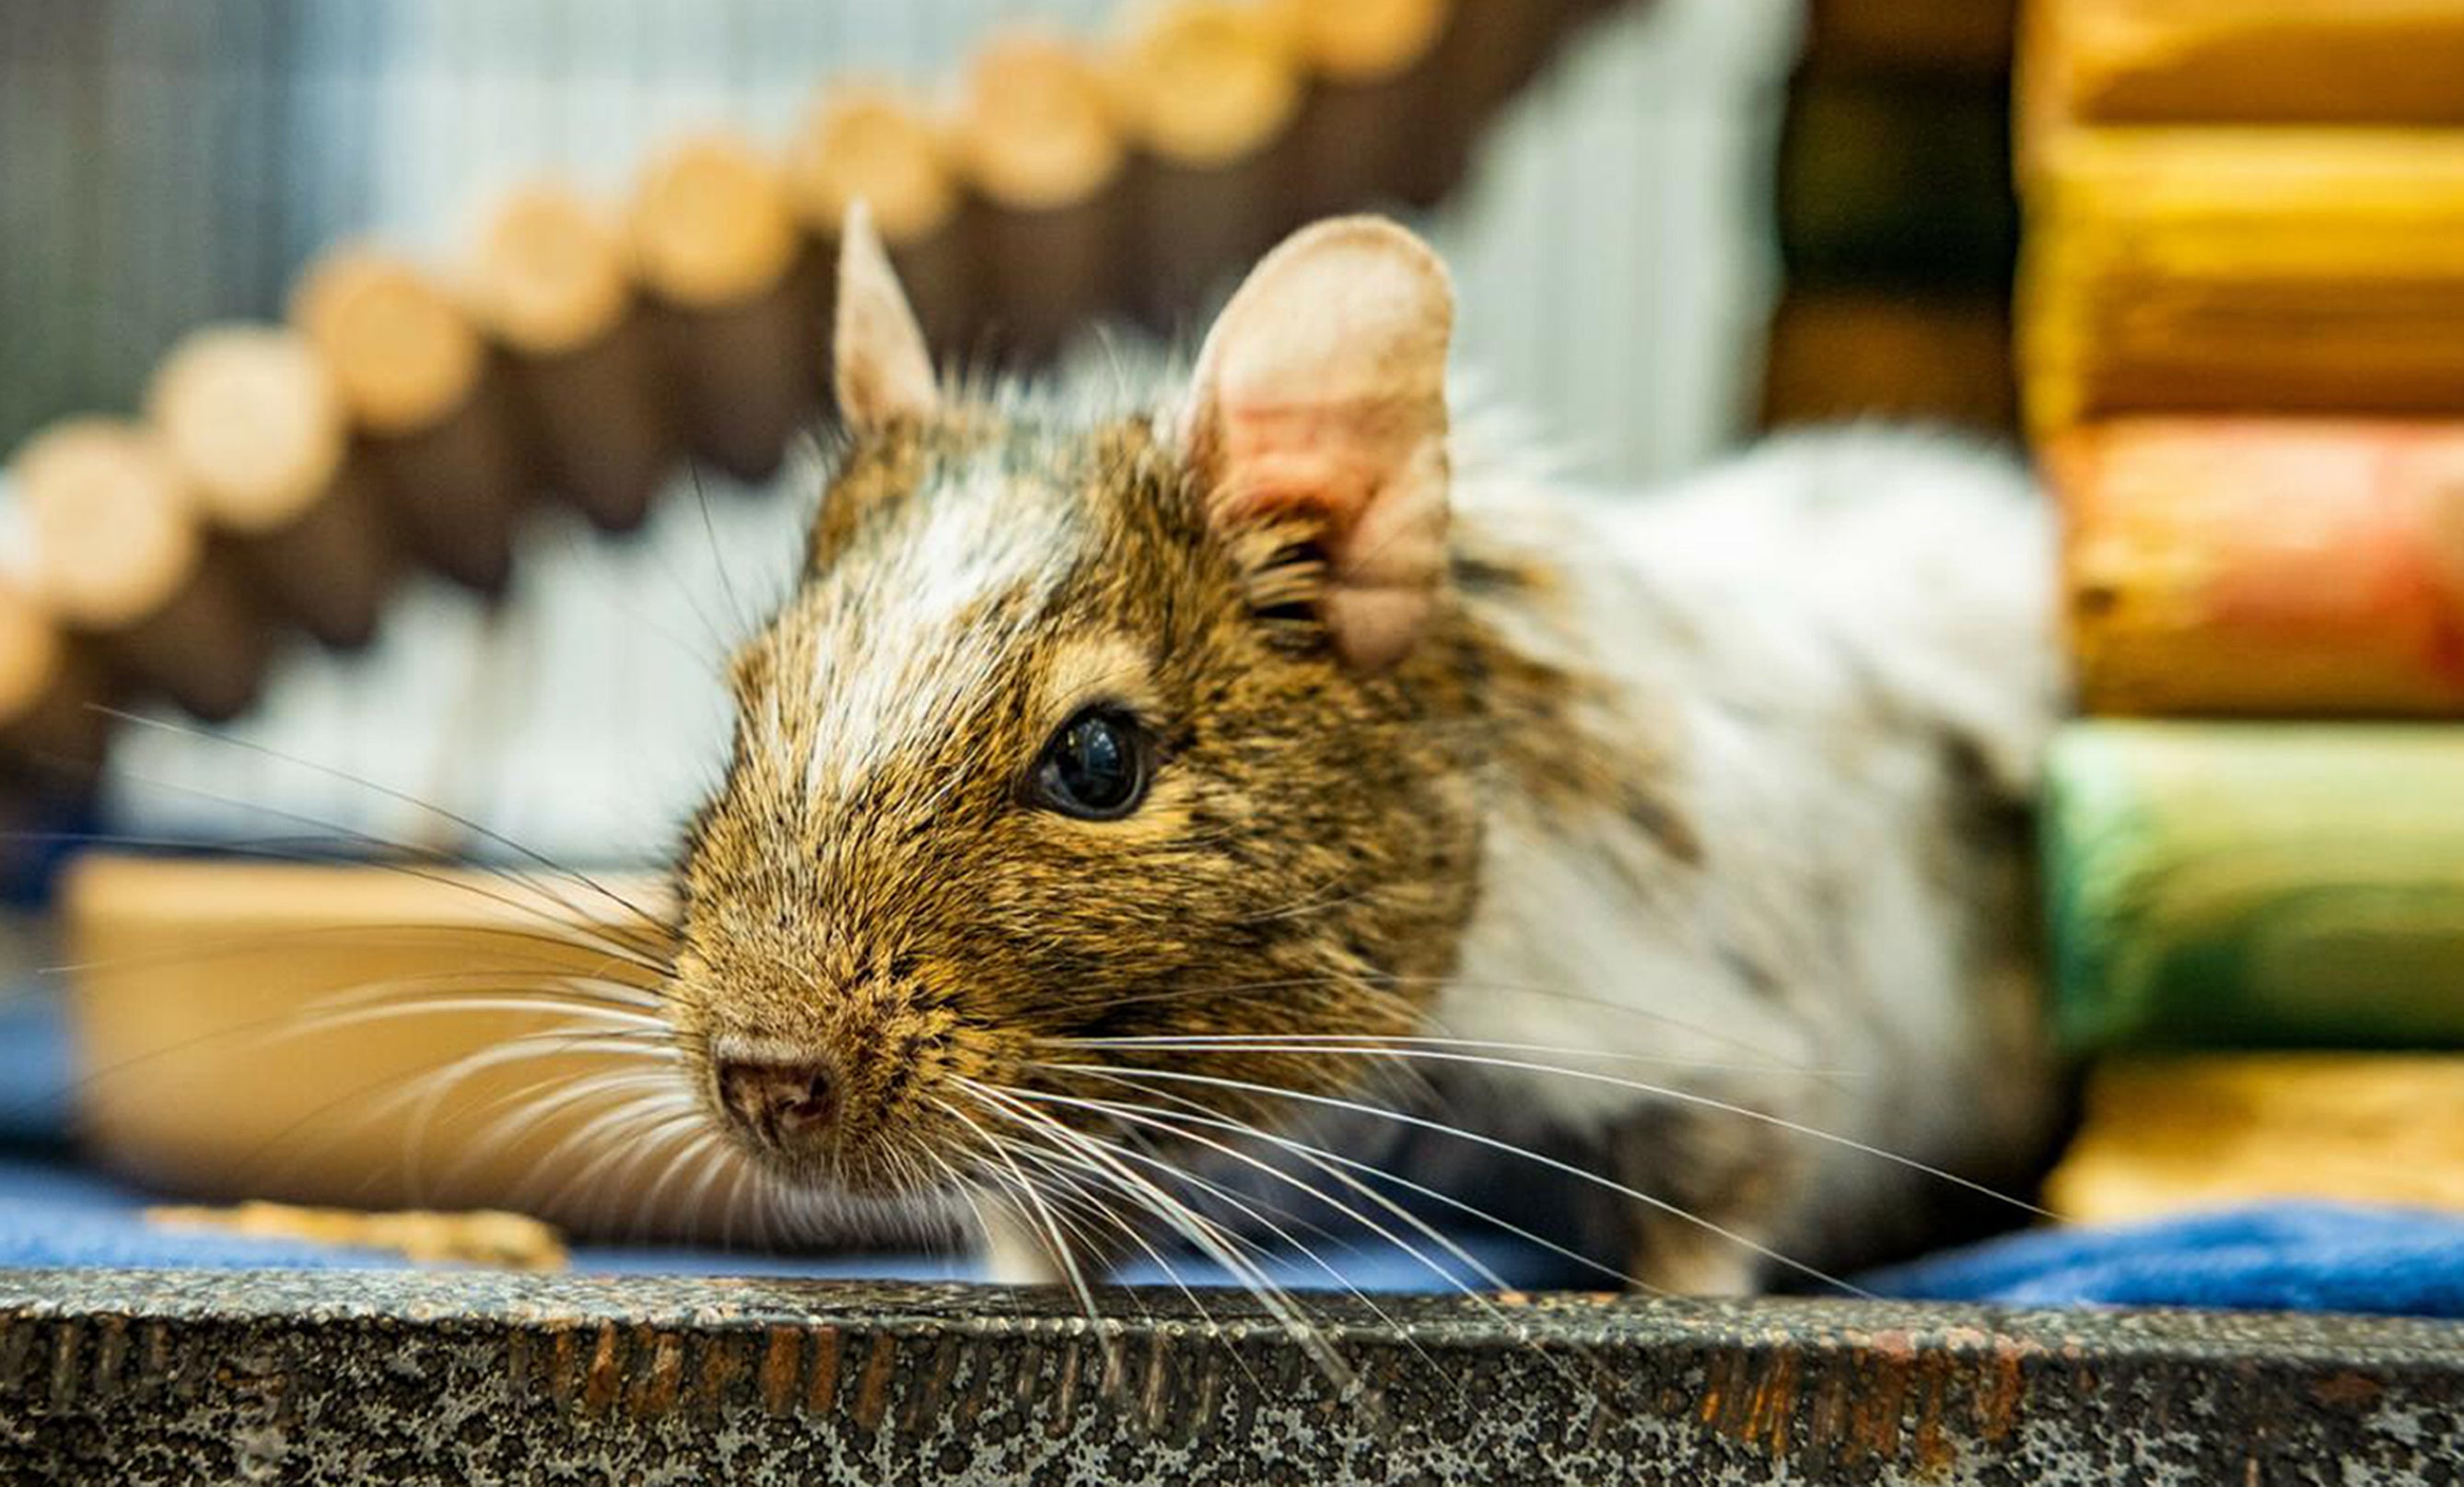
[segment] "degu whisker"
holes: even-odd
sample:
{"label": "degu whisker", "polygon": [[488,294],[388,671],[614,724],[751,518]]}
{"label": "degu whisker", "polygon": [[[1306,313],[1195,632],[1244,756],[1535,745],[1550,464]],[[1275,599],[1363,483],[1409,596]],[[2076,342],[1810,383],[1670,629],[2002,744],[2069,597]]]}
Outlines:
{"label": "degu whisker", "polygon": [[[1358,1224],[1435,1276],[1451,1281],[1463,1293],[1490,1311],[1501,1323],[1507,1321],[1485,1298],[1451,1276],[1429,1254],[1384,1226],[1312,1184],[1236,1147],[1180,1127],[1163,1113],[1045,1092],[1013,1089],[1007,1092],[1022,1099],[1080,1109],[1168,1135],[1213,1151],[1290,1187]],[[1259,1204],[1158,1156],[1116,1146],[1121,1153],[1215,1197],[1271,1234],[1287,1251],[1301,1255],[1382,1322],[1394,1328],[1435,1375],[1462,1387],[1390,1314],[1322,1254],[1262,1211]],[[1506,1285],[1492,1271],[1458,1247],[1454,1253],[1496,1290]]]}
{"label": "degu whisker", "polygon": [[[1194,1099],[1171,1091],[1149,1090],[1091,1066],[1080,1073],[1118,1084],[1138,1094],[1171,1101],[1178,1118],[1275,1146],[1322,1170],[1331,1166],[1371,1177],[1444,1207],[1549,1252],[1622,1287],[1666,1298],[1671,1293],[1447,1192],[1367,1162],[1219,1113]],[[1393,1200],[1355,1177],[1344,1179],[1342,1171],[1330,1171],[1330,1175],[1390,1204]],[[1441,1231],[1423,1231],[1452,1254],[1456,1243]],[[1399,1213],[1418,1225],[1427,1222],[1400,1208]],[[1479,1264],[1470,1255],[1456,1255],[1470,1269]],[[1503,1288],[1493,1276],[1482,1277]]]}
{"label": "degu whisker", "polygon": [[[1026,1175],[1004,1143],[986,1143],[1015,1183],[1015,1192],[1032,1209],[1032,1219],[1039,1225],[1039,1242],[1048,1246],[1047,1256],[1060,1267],[1110,1362],[1117,1344],[1104,1325],[1102,1314],[1077,1258],[1045,1199]],[[934,1101],[959,1121],[982,1131],[955,1106],[935,1097]],[[962,1081],[958,1087],[972,1092],[973,1087]],[[1022,1219],[1031,1216],[1022,1210]]]}
{"label": "degu whisker", "polygon": [[[652,1138],[682,1139],[698,1123],[698,1111],[671,1103],[653,1091],[644,1092],[572,1131],[532,1160],[529,1171],[511,1191],[517,1202],[536,1203],[540,1211],[561,1214],[577,1195],[599,1190],[602,1178],[614,1179],[640,1164],[656,1146]],[[542,1193],[539,1187],[568,1162],[581,1159],[558,1187]],[[598,1148],[584,1159],[584,1148]]]}
{"label": "degu whisker", "polygon": [[1730,1032],[1671,1014],[1570,989],[1526,983],[1447,976],[1404,976],[1362,969],[1254,982],[1179,987],[1165,990],[1089,998],[1061,1004],[1049,1010],[1051,1015],[1115,1010],[1129,1007],[1198,999],[1219,1000],[1265,992],[1321,989],[1398,995],[1406,988],[1436,990],[1446,988],[1549,997],[1595,1009],[1605,1013],[1645,1021],[1768,1060],[1770,1070],[1819,1075],[1823,1072]]}
{"label": "degu whisker", "polygon": [[[1787,1269],[1853,1296],[1870,1298],[1870,1294],[1843,1279],[1796,1259],[1679,1205],[1588,1169],[1474,1130],[1354,1100],[1188,1072],[1123,1066],[1105,1070],[1126,1078],[1185,1082],[1363,1115],[1424,1130],[1529,1161],[1619,1195],[1691,1225]],[[1088,1069],[1092,1066],[1040,1062],[1033,1066],[1054,1072]]]}
{"label": "degu whisker", "polygon": [[363,788],[431,815],[509,851],[539,867],[579,882],[608,902],[632,914],[642,923],[663,933],[666,927],[660,920],[585,874],[568,868],[534,849],[474,820],[400,790],[256,742],[134,713],[102,704],[96,704],[99,711],[121,721],[205,743],[244,750]]}
{"label": "degu whisker", "polygon": [[[1210,1327],[1218,1325],[1213,1312],[1182,1276],[1180,1270],[1130,1216],[1117,1210],[1118,1206],[1106,1200],[1106,1193],[1121,1198],[1133,1211],[1148,1212],[1153,1209],[1134,1192],[1125,1191],[1117,1182],[1104,1181],[1100,1189],[1077,1194],[1075,1185],[1082,1178],[1107,1179],[1110,1175],[1086,1158],[1040,1150],[1031,1143],[1021,1143],[1018,1149],[1045,1171],[1063,1173],[1072,1184],[1072,1191],[1084,1208],[1101,1217],[1149,1259]],[[1236,1233],[1224,1230],[1222,1239],[1261,1262],[1269,1257],[1264,1248]],[[1231,1354],[1235,1364],[1257,1388],[1265,1387],[1236,1349]],[[1192,1181],[1193,1175],[1167,1165],[1163,1170],[1179,1181]],[[1236,1209],[1242,1207],[1238,1199],[1210,1184],[1204,1185],[1231,1202]],[[1410,1345],[1425,1359],[1427,1353],[1414,1341]],[[1374,1311],[1377,1308],[1363,1296],[1359,1298]],[[1254,1287],[1247,1287],[1248,1294],[1258,1295]],[[1125,1293],[1134,1298],[1136,1291]]]}
{"label": "degu whisker", "polygon": [[[640,1092],[644,1101],[664,1094],[663,1108],[692,1108],[679,1076],[671,1069],[620,1069],[566,1081],[533,1099],[522,1090],[491,1101],[472,1114],[487,1118],[475,1147],[492,1146],[540,1125],[573,1108],[628,1091]],[[407,1141],[415,1147],[425,1145],[424,1138],[434,1118],[438,1102],[451,1085],[441,1085],[407,1125]],[[542,1159],[549,1162],[561,1160],[570,1143],[586,1139],[593,1127],[586,1124],[569,1135]],[[464,1174],[473,1157],[468,1155],[446,1173],[449,1182]]]}
{"label": "degu whisker", "polygon": [[[360,1004],[385,998],[404,1015],[496,1010],[527,1014],[547,1010],[569,1020],[596,1018],[604,1030],[616,1028],[619,1018],[645,1039],[664,1036],[664,1023],[640,1018],[633,1004],[614,1004],[595,994],[560,996],[554,988],[523,984],[523,975],[476,970],[428,973],[362,983],[264,1017],[229,1024],[94,1067],[49,1085],[15,1104],[0,1105],[0,1113],[71,1096],[102,1101],[108,1082],[163,1060],[241,1039],[259,1038],[270,1044],[328,1033],[365,1020]],[[492,1000],[458,989],[465,982],[517,985],[520,989],[507,993],[527,1004],[518,1008],[490,1004]],[[451,988],[433,995],[423,989],[430,986]]]}
{"label": "degu whisker", "polygon": [[1293,1051],[1315,1051],[1321,1047],[1483,1049],[1507,1053],[1543,1054],[1617,1063],[1670,1067],[1708,1073],[1767,1073],[1780,1070],[1838,1078],[1862,1077],[1857,1071],[1812,1069],[1794,1065],[1709,1061],[1683,1056],[1584,1049],[1561,1045],[1422,1035],[1370,1033],[1326,1033],[1309,1034],[1208,1032],[1186,1034],[1134,1034],[1105,1036],[1043,1037],[1036,1040],[1045,1046],[1088,1049],[1205,1049],[1269,1042]]}
{"label": "degu whisker", "polygon": [[[50,964],[38,968],[37,975],[55,977],[197,963],[337,944],[353,949],[378,948],[468,953],[473,943],[509,942],[528,952],[528,958],[504,961],[515,969],[583,977],[622,988],[648,1006],[662,1003],[655,978],[666,976],[667,968],[543,929],[509,924],[461,924],[408,919],[370,924],[309,924],[186,943],[172,947]],[[641,973],[649,984],[604,974],[611,966],[628,967]],[[570,952],[599,955],[600,961],[585,966],[572,959]]]}
{"label": "degu whisker", "polygon": [[[1875,1145],[1748,1106],[1675,1087],[1637,1080],[1591,1070],[1415,1045],[1430,1040],[1408,1038],[1253,1038],[1202,1036],[1180,1042],[1127,1038],[1103,1040],[1103,1046],[1113,1048],[1203,1047],[1209,1051],[1230,1053],[1298,1053],[1356,1055],[1467,1065],[1556,1076],[1606,1085],[1753,1121],[1879,1160],[1977,1194],[2039,1219],[2057,1218],[2050,1210],[1939,1167]],[[1579,1051],[1562,1050],[1571,1056],[1588,1056]]]}
{"label": "degu whisker", "polygon": [[1319,1327],[1291,1299],[1288,1294],[1227,1240],[1221,1229],[1125,1164],[1100,1141],[1076,1132],[999,1090],[963,1077],[957,1085],[992,1107],[1008,1109],[1022,1123],[1041,1130],[1047,1139],[1078,1151],[1101,1165],[1125,1188],[1146,1199],[1151,1210],[1249,1288],[1292,1339],[1317,1359],[1339,1387],[1349,1389],[1357,1383],[1357,1376],[1326,1342]]}
{"label": "degu whisker", "polygon": [[[663,925],[650,947],[625,938],[626,930],[587,924],[580,908],[535,877],[499,867],[484,866],[419,849],[405,849],[431,866],[391,859],[336,853],[330,837],[272,836],[215,842],[217,856],[246,860],[377,871],[465,894],[564,932],[568,943],[620,958],[656,975],[668,968],[654,951],[672,937]],[[195,849],[197,843],[187,837],[87,832],[49,831],[0,833],[1,839],[174,852]],[[526,888],[562,908],[562,914],[472,880],[478,876],[498,877]]]}

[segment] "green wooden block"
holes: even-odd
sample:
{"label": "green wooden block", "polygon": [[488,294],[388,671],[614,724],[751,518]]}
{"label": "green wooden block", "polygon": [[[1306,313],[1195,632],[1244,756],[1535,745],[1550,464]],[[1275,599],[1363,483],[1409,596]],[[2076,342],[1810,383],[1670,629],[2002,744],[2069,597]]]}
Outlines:
{"label": "green wooden block", "polygon": [[2058,1029],[2073,1049],[2287,1047],[2464,1047],[2464,726],[2093,721],[2070,725],[2049,754],[2044,832]]}

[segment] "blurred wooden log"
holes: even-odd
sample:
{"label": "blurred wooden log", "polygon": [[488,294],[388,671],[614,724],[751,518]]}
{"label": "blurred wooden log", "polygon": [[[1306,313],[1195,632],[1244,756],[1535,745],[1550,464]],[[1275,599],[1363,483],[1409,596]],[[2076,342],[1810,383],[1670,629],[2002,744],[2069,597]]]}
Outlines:
{"label": "blurred wooden log", "polygon": [[1049,356],[1088,321],[1113,303],[1124,233],[1117,184],[1127,152],[1092,62],[1067,40],[1038,31],[1017,31],[997,37],[978,51],[966,75],[956,135],[958,157],[978,193],[970,235],[987,294],[983,308],[992,350],[1031,358]]}
{"label": "blurred wooden log", "polygon": [[1435,53],[1452,7],[1444,0],[1356,0],[1333,6],[1315,0],[1268,0],[1281,11],[1312,85],[1293,128],[1294,218],[1302,220],[1373,208],[1393,199],[1424,206],[1444,189],[1430,166],[1445,162],[1427,147],[1426,130],[1441,96],[1439,72],[1425,64]]}
{"label": "blurred wooden log", "polygon": [[1776,168],[1780,250],[1789,286],[1894,287],[1919,293],[2008,296],[2018,252],[2019,213],[2010,160],[2009,90],[1998,81],[1924,86],[1863,77],[1808,77],[1792,87]]}
{"label": "blurred wooden log", "polygon": [[2031,186],[2023,274],[2022,358],[2032,428],[2046,434],[2088,418],[2125,412],[2270,411],[2444,414],[2464,406],[2464,148],[2441,130],[2082,129],[2066,133]]}
{"label": "blurred wooden log", "polygon": [[1830,73],[1884,74],[1910,78],[1925,77],[1989,78],[2008,73],[2013,63],[2020,0],[1809,0],[1804,60],[1809,70]]}
{"label": "blurred wooden log", "polygon": [[484,326],[512,355],[515,379],[549,479],[598,525],[608,530],[628,530],[641,522],[660,486],[681,458],[681,444],[659,385],[661,370],[651,323],[639,303],[626,265],[626,247],[615,224],[571,190],[550,185],[519,189],[502,203],[487,225],[469,277],[474,307]]}
{"label": "blurred wooden log", "polygon": [[825,339],[815,277],[781,170],[756,147],[731,136],[709,136],[685,142],[660,155],[642,175],[632,206],[630,232],[641,276],[661,314],[661,344],[689,443],[695,453],[741,482],[759,483],[778,473],[791,439],[820,410]]}
{"label": "blurred wooden log", "polygon": [[370,454],[388,504],[419,555],[444,574],[484,593],[499,592],[510,575],[512,533],[527,489],[526,458],[505,402],[503,381],[475,325],[455,300],[418,268],[373,251],[350,249],[318,264],[294,293],[292,318],[321,355]]}
{"label": "blurred wooden log", "polygon": [[2067,1045],[2082,1053],[2166,1048],[2464,1048],[2464,726],[2424,723],[2092,721],[2068,723],[2048,749],[2039,821],[2052,937],[2052,1012]]}
{"label": "blurred wooden log", "polygon": [[142,424],[96,418],[57,425],[26,446],[15,463],[14,488],[31,524],[32,576],[35,597],[72,630],[93,637],[117,671],[165,693],[201,718],[217,721],[234,716],[253,700],[266,658],[268,631],[226,568],[209,564],[192,496],[160,436]]}
{"label": "blurred wooden log", "polygon": [[943,129],[913,100],[887,85],[856,83],[834,87],[815,102],[789,148],[786,167],[789,189],[808,235],[817,243],[833,245],[848,206],[860,199],[868,204],[930,344],[945,355],[962,349],[973,317],[973,275],[963,225],[963,197]]}
{"label": "blurred wooden log", "polygon": [[277,327],[228,325],[194,332],[161,365],[147,391],[146,408],[207,521],[227,537],[254,589],[322,642],[348,649],[371,638],[397,560],[373,477],[363,461],[353,461],[343,403],[324,364],[300,334]]}
{"label": "blurred wooden log", "polygon": [[2453,0],[2034,0],[2026,12],[2022,67],[2026,144],[2033,157],[2039,135],[2066,124],[2240,123],[2464,125],[2464,3]]}
{"label": "blurred wooden log", "polygon": [[0,778],[52,792],[74,788],[90,777],[99,765],[110,720],[96,706],[107,699],[103,677],[23,582],[0,577]]}
{"label": "blurred wooden log", "polygon": [[2074,653],[2083,705],[2097,712],[2168,714],[2464,715],[2464,424],[2216,419],[2125,419],[2073,431],[2048,448],[2045,462],[2068,519],[2064,570]]}
{"label": "blurred wooden log", "polygon": [[2254,1205],[2307,1201],[2464,1211],[2464,1057],[2395,1054],[2235,1053],[2113,1057],[2098,1062],[2085,1083],[2083,1121],[2072,1146],[2046,1183],[2047,1202],[2068,1223],[2137,1223]]}
{"label": "blurred wooden log", "polygon": [[1597,0],[1452,0],[1445,27],[1429,64],[1438,81],[1427,100],[1433,114],[1424,125],[1418,149],[1424,156],[1422,189],[1448,190],[1467,174],[1477,143],[1506,102],[1539,73],[1554,45],[1588,12],[1600,8]]}
{"label": "blurred wooden log", "polygon": [[1996,296],[1925,296],[1885,290],[1828,289],[1790,293],[1774,316],[1767,357],[1761,422],[1767,427],[1863,418],[1939,421],[1999,433],[2016,426],[2016,397],[2007,305]]}
{"label": "blurred wooden log", "polygon": [[1290,226],[1284,176],[1292,157],[1283,145],[1306,86],[1279,12],[1241,0],[1183,0],[1148,11],[1111,58],[1112,92],[1126,134],[1138,151],[1131,187],[1137,310],[1149,323],[1162,330],[1182,329],[1213,288],[1265,251]]}

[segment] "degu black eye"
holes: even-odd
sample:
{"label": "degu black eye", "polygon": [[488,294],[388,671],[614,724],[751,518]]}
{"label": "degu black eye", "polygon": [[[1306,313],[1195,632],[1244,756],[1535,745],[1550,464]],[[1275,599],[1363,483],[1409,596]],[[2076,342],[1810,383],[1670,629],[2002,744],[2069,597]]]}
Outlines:
{"label": "degu black eye", "polygon": [[1148,787],[1149,762],[1145,737],[1132,718],[1116,709],[1096,706],[1078,713],[1052,737],[1038,763],[1033,784],[1040,802],[1063,813],[1089,820],[1115,820],[1136,809]]}

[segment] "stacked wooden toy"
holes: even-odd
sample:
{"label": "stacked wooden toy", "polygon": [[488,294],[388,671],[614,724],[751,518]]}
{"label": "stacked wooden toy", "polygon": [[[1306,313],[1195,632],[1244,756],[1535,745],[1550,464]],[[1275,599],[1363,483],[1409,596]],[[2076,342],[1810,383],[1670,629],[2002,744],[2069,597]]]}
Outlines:
{"label": "stacked wooden toy", "polygon": [[2046,829],[2059,1018],[2072,1043],[2092,1058],[2087,1121],[2051,1188],[2054,1206],[2079,1218],[2122,1217],[2263,1196],[2300,1195],[2464,1207],[2464,0],[2039,0],[2026,17],[2019,74],[2020,175],[2028,215],[2020,332],[2026,413],[2065,514],[2064,588],[2084,721],[2051,757]]}
{"label": "stacked wooden toy", "polygon": [[98,699],[161,694],[209,721],[233,716],[254,699],[272,647],[292,632],[345,648],[368,638],[395,576],[415,564],[491,594],[508,582],[519,516],[536,493],[556,492],[610,530],[631,527],[681,458],[749,481],[767,477],[823,402],[821,351],[835,232],[848,202],[868,200],[940,354],[974,365],[1043,356],[1089,321],[1128,315],[1175,330],[1214,284],[1303,220],[1388,202],[1427,205],[1459,177],[1480,126],[1601,0],[1177,0],[1133,10],[1123,27],[1092,45],[1031,31],[988,39],[942,105],[860,80],[830,87],[782,148],[724,135],[684,140],[646,164],[626,201],[600,203],[546,183],[505,199],[458,263],[424,266],[367,247],[341,248],[308,267],[284,323],[200,329],[162,364],[141,416],[78,419],[42,433],[14,454],[10,479],[24,530],[0,564],[0,796],[57,784],[99,757]]}
{"label": "stacked wooden toy", "polygon": [[1871,416],[1927,419],[2006,433],[2016,425],[2009,312],[2017,227],[2008,135],[2015,0],[1817,0],[1810,7],[1805,50],[1790,97],[1778,155],[1777,219],[1786,290],[1771,332],[1762,420],[1771,426]]}

